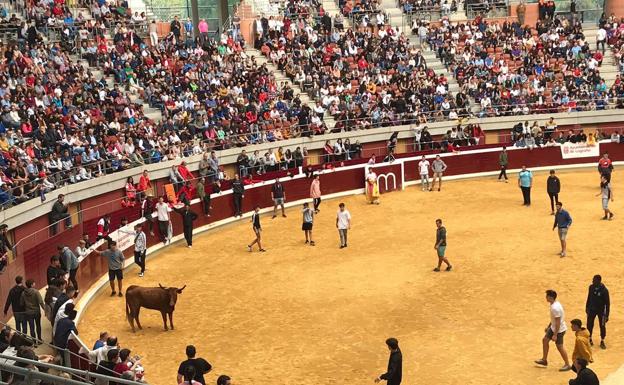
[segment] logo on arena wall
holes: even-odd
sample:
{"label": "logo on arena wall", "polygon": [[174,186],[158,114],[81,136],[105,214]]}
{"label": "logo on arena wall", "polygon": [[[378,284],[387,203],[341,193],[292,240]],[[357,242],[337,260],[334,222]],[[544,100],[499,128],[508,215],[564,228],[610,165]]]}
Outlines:
{"label": "logo on arena wall", "polygon": [[389,191],[388,186],[388,182],[391,176],[392,184],[392,190],[396,190],[397,185],[396,184],[396,176],[394,173],[390,172],[386,174],[381,174],[377,176],[377,182],[379,186],[381,186],[380,181],[383,177],[384,183],[384,187],[386,191]]}
{"label": "logo on arena wall", "polygon": [[590,146],[585,143],[565,143],[560,146],[561,150],[561,154],[563,159],[579,158],[586,157],[599,157],[600,153],[598,144]]}

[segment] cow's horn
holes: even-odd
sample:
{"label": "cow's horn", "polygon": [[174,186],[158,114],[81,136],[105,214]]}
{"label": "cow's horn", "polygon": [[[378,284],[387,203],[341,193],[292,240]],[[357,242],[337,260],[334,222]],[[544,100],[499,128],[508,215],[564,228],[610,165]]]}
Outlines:
{"label": "cow's horn", "polygon": [[160,284],[159,282],[159,287],[163,289],[166,289]]}
{"label": "cow's horn", "polygon": [[185,284],[182,288],[178,289],[178,293],[180,293],[185,289],[186,285]]}

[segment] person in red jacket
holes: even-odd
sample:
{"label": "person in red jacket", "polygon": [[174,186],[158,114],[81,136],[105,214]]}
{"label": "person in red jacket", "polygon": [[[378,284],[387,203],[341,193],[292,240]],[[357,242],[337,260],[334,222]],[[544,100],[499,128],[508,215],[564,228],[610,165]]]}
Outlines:
{"label": "person in red jacket", "polygon": [[189,181],[193,179],[194,178],[192,173],[190,172],[186,166],[186,162],[184,161],[182,161],[180,165],[178,167],[178,171],[185,181]]}
{"label": "person in red jacket", "polygon": [[139,180],[139,182],[136,187],[137,195],[137,200],[141,201],[140,200],[142,196],[145,196],[147,190],[151,188],[152,188],[152,186],[150,178],[147,170],[144,170]]}
{"label": "person in red jacket", "polygon": [[105,239],[110,243],[112,240],[109,235],[109,233],[111,230],[111,219],[109,214],[105,214],[97,223],[97,236],[96,240]]}
{"label": "person in red jacket", "polygon": [[179,202],[183,202],[185,204],[190,204],[190,202],[193,198],[195,192],[195,188],[192,186],[190,181],[186,181],[183,186],[179,190],[176,197]]}

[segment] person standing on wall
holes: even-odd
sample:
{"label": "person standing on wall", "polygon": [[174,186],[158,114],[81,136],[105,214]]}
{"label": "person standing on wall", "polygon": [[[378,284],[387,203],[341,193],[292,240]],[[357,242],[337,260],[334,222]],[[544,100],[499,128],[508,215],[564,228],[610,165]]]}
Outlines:
{"label": "person standing on wall", "polygon": [[429,181],[428,177],[429,173],[430,163],[426,158],[424,154],[418,164],[419,173],[421,181],[421,190],[424,191],[429,189]]}
{"label": "person standing on wall", "polygon": [[73,252],[68,246],[64,245],[58,245],[57,249],[59,253],[59,258],[61,262],[61,266],[69,275],[69,280],[75,289],[78,291],[78,283],[76,279],[76,276],[79,265],[79,260]]}
{"label": "person standing on wall", "polygon": [[145,270],[145,262],[147,245],[146,236],[142,229],[142,224],[138,223],[140,224],[135,225],[134,246],[134,260],[136,264],[140,267],[139,277],[143,277]]}
{"label": "person standing on wall", "polygon": [[266,250],[262,248],[261,239],[262,228],[260,222],[260,206],[256,206],[251,216],[252,228],[255,234],[255,238],[252,243],[248,244],[248,251],[252,253],[252,247],[254,244],[258,244],[259,250],[261,252],[265,252]]}
{"label": "person standing on wall", "polygon": [[306,240],[305,239],[305,244],[310,244],[311,246],[315,246],[315,242],[313,241],[312,232],[314,216],[314,210],[309,207],[309,203],[305,202],[303,205],[302,213],[303,219],[302,229],[304,232]]}
{"label": "person standing on wall", "polygon": [[533,176],[531,171],[527,169],[523,164],[522,169],[519,173],[518,178],[518,185],[522,191],[523,199],[523,205],[530,206],[531,202],[531,198],[530,196],[532,184]]}
{"label": "person standing on wall", "polygon": [[[111,296],[118,294],[119,298],[123,296],[122,288],[123,274],[123,270],[125,258],[121,250],[117,249],[117,243],[112,241],[109,245],[109,249],[102,251],[94,250],[97,254],[106,258],[107,258],[108,266],[109,283],[112,291]],[[114,282],[117,278],[118,288],[119,292],[116,294]]]}
{"label": "person standing on wall", "polygon": [[339,203],[339,209],[337,213],[336,222],[336,228],[338,229],[340,240],[340,248],[347,248],[347,233],[351,226],[351,215],[349,211],[345,207],[345,203]]}
{"label": "person standing on wall", "polygon": [[238,216],[242,217],[242,203],[244,196],[244,186],[238,174],[236,173],[232,182],[232,191],[234,207],[234,217]]}
{"label": "person standing on wall", "polygon": [[311,183],[310,188],[310,197],[313,199],[314,211],[315,214],[319,213],[320,211],[319,207],[321,203],[321,195],[322,197],[320,186],[320,176],[319,174],[315,174]]}
{"label": "person standing on wall", "polygon": [[169,240],[169,225],[170,221],[169,208],[168,204],[164,202],[164,198],[160,195],[158,202],[155,206],[156,214],[157,212],[158,227],[161,241],[166,245]]}
{"label": "person standing on wall", "polygon": [[548,365],[549,344],[551,340],[555,342],[557,348],[564,362],[564,366],[558,370],[565,371],[571,370],[567,353],[565,349],[563,341],[567,326],[565,322],[565,315],[563,307],[557,299],[557,293],[553,290],[546,290],[546,299],[550,306],[550,322],[545,331],[545,335],[542,340],[543,346],[543,355],[541,359],[535,361],[536,364],[544,366]]}
{"label": "person standing on wall", "polygon": [[610,184],[611,176],[611,175],[613,171],[613,165],[608,153],[604,153],[602,158],[599,160],[598,165],[598,170],[601,176],[605,176],[605,177]]}
{"label": "person standing on wall", "polygon": [[390,354],[388,362],[387,371],[375,379],[375,383],[378,383],[383,380],[387,381],[387,385],[400,385],[402,378],[402,353],[399,347],[398,340],[395,338],[389,338],[385,341],[387,346],[390,351]]}
{"label": "person standing on wall", "polygon": [[435,188],[436,178],[438,181],[438,191],[441,191],[442,179],[443,173],[447,170],[447,166],[445,162],[441,159],[440,155],[436,155],[436,159],[432,162],[431,167],[433,171],[433,175],[432,182],[430,190],[431,192]]}
{"label": "person standing on wall", "polygon": [[568,231],[572,223],[572,219],[570,215],[567,211],[562,208],[562,202],[557,202],[556,206],[555,221],[554,219],[553,230],[558,227],[558,234],[560,241],[561,245],[561,249],[560,256],[565,258],[566,254],[567,243],[566,240]]}
{"label": "person standing on wall", "polygon": [[611,185],[605,174],[601,175],[601,181],[600,185],[601,191],[595,196],[601,196],[602,200],[602,207],[604,211],[604,215],[603,220],[612,220],[614,214],[610,210],[608,206],[609,202],[614,200]]}
{"label": "person standing on wall", "polygon": [[547,192],[549,196],[550,202],[551,211],[551,215],[555,215],[555,205],[558,201],[558,194],[560,193],[561,185],[559,178],[555,174],[555,170],[550,170],[548,179],[547,180]]}
{"label": "person standing on wall", "polygon": [[609,291],[603,283],[600,275],[595,275],[589,288],[586,302],[587,328],[589,331],[589,341],[592,346],[593,344],[592,336],[593,332],[595,318],[598,317],[601,339],[600,346],[603,350],[607,348],[604,342],[606,335],[606,323],[608,322],[610,310],[610,300]]}
{"label": "person standing on wall", "polygon": [[203,210],[204,216],[208,217],[210,216],[211,202],[211,198],[210,193],[206,192],[205,179],[204,177],[201,177],[196,184],[195,188]]}
{"label": "person standing on wall", "polygon": [[186,203],[184,209],[180,210],[176,209],[176,210],[182,217],[183,229],[184,237],[187,243],[187,247],[190,248],[192,247],[193,225],[193,221],[197,220],[198,215],[191,210],[190,203]]}
{"label": "person standing on wall", "polygon": [[499,181],[501,181],[503,177],[506,184],[508,182],[508,178],[506,172],[508,164],[508,154],[506,148],[507,147],[503,147],[501,153],[499,153],[499,157],[498,161],[500,168],[500,172],[498,178]]}
{"label": "person standing on wall", "polygon": [[442,224],[442,219],[436,219],[436,224],[437,228],[436,233],[436,242],[434,248],[437,252],[438,259],[438,263],[437,267],[432,271],[439,272],[443,261],[447,266],[446,271],[452,271],[452,266],[449,261],[445,256],[445,252],[447,244],[446,241],[446,228]]}
{"label": "person standing on wall", "polygon": [[276,178],[274,183],[271,189],[271,197],[274,203],[273,214],[272,219],[277,218],[277,207],[279,206],[281,207],[282,217],[286,217],[285,213],[284,202],[286,198],[284,187],[282,183],[280,182],[279,178]]}
{"label": "person standing on wall", "polygon": [[18,332],[23,333],[27,333],[27,323],[24,312],[25,310],[24,306],[21,301],[21,296],[25,289],[23,282],[23,277],[19,275],[15,277],[15,286],[9,291],[5,305],[3,314],[6,316],[10,307],[13,313],[15,321],[15,328]]}

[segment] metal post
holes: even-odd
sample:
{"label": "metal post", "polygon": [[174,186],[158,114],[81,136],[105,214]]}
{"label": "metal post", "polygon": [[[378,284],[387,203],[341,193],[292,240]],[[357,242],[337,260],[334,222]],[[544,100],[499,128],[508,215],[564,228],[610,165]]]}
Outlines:
{"label": "metal post", "polygon": [[[193,23],[194,36],[199,36],[198,26],[199,22],[198,0],[191,0],[192,21]],[[188,1],[190,0],[187,0],[187,7],[188,5]]]}

